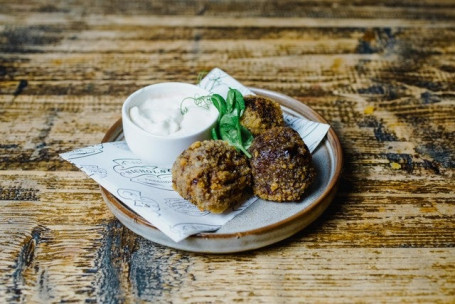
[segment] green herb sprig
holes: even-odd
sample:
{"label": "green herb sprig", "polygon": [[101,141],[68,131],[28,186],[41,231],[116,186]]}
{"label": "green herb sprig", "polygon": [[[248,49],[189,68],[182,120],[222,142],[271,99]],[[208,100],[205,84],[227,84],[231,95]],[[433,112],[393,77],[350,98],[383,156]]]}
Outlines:
{"label": "green herb sprig", "polygon": [[220,139],[224,140],[241,151],[249,158],[251,158],[251,154],[247,151],[253,140],[253,136],[251,132],[240,124],[240,119],[245,110],[245,103],[242,94],[236,89],[229,88],[226,100],[218,94],[214,94],[210,97],[212,102],[219,112],[218,120],[216,126],[211,130],[212,138],[216,140]]}
{"label": "green herb sprig", "polygon": [[207,110],[209,109],[211,102],[211,96],[213,95],[203,95],[205,96],[193,97],[187,97],[182,100],[180,104],[180,111],[182,115],[185,115],[188,111],[188,107],[187,107],[184,105],[185,101],[190,100],[192,100],[196,106],[198,106]]}

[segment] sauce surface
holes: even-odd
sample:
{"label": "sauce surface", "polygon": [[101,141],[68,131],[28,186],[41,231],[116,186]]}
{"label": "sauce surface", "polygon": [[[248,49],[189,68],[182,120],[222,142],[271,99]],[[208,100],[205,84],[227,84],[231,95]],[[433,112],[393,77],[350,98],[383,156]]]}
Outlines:
{"label": "sauce surface", "polygon": [[201,103],[206,106],[196,104],[195,100],[186,94],[168,93],[166,94],[154,95],[129,110],[129,114],[132,121],[138,126],[144,130],[154,135],[176,137],[194,134],[204,129],[214,121],[218,114],[216,108],[211,103]]}

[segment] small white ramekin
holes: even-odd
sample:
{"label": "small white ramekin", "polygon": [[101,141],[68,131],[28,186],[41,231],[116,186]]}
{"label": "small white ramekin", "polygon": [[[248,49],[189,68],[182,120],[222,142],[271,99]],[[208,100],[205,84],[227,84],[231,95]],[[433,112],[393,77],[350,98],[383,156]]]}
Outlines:
{"label": "small white ramekin", "polygon": [[131,151],[143,160],[161,167],[170,168],[179,154],[194,142],[209,139],[211,130],[216,122],[218,115],[218,111],[214,108],[207,112],[213,119],[210,123],[187,135],[177,136],[161,136],[152,134],[144,130],[132,121],[129,113],[131,108],[140,104],[156,95],[160,95],[166,93],[178,92],[179,95],[183,93],[189,97],[209,95],[209,92],[197,86],[187,83],[169,82],[150,85],[140,89],[129,96],[125,101],[122,108],[122,122],[125,139]]}

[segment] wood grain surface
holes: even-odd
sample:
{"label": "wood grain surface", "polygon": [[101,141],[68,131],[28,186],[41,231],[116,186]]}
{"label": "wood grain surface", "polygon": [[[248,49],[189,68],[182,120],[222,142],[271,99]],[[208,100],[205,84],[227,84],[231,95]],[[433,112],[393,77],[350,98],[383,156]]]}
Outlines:
{"label": "wood grain surface", "polygon": [[[141,1],[137,0],[121,1],[8,1],[0,0],[0,303],[120,303],[124,302],[187,303],[455,303],[455,2],[450,0],[394,1],[349,0],[293,1]],[[339,136],[344,149],[345,165],[337,196],[327,211],[311,226],[289,239],[264,249],[233,255],[207,255],[182,252],[152,243],[124,228],[111,214],[103,201],[97,184],[59,157],[59,153],[100,142],[107,129],[119,118],[122,102],[133,91],[148,84],[165,81],[196,82],[198,73],[219,66],[246,85],[278,91],[302,101],[326,118]]]}

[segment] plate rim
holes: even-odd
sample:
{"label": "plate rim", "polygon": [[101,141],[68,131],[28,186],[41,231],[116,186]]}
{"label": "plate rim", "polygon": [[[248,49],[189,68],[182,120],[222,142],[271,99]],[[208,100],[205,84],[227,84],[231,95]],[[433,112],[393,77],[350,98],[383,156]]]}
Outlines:
{"label": "plate rim", "polygon": [[[224,239],[239,238],[247,236],[269,233],[277,229],[293,222],[301,218],[310,213],[326,200],[330,199],[336,189],[342,171],[343,163],[343,156],[341,144],[332,126],[328,130],[326,137],[333,149],[334,159],[335,164],[333,174],[328,184],[318,198],[302,210],[286,218],[274,223],[254,229],[230,233],[208,233],[202,232],[188,237],[187,239]],[[275,96],[279,98],[278,102],[282,105],[281,99],[293,104],[297,103],[299,107],[304,108],[304,110],[297,110],[288,106],[287,107],[296,112],[302,112],[306,114],[305,116],[318,122],[328,124],[328,122],[318,113],[302,102],[290,96],[274,91],[252,87],[247,87],[255,93],[266,97]],[[100,186],[103,197],[107,199],[121,212],[132,219],[136,223],[143,225],[156,230],[158,232],[162,233],[161,231],[125,205],[108,191],[104,187]],[[123,129],[121,126],[123,118],[119,118],[108,130],[103,137],[101,143],[110,142],[113,137],[118,136],[118,129]],[[319,217],[318,214],[315,218]]]}

